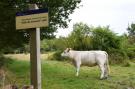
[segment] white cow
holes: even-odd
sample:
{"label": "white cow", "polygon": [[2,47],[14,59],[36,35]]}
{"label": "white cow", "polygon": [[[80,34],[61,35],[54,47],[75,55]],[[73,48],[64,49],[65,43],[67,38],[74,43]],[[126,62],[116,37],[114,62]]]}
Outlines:
{"label": "white cow", "polygon": [[108,58],[108,54],[104,51],[76,51],[72,50],[69,48],[67,48],[61,55],[61,56],[66,57],[67,57],[71,58],[73,63],[76,68],[76,76],[80,75],[79,74],[79,70],[81,65],[92,66],[98,65],[101,71],[101,74],[100,79],[106,79],[108,77],[109,73],[109,69]]}

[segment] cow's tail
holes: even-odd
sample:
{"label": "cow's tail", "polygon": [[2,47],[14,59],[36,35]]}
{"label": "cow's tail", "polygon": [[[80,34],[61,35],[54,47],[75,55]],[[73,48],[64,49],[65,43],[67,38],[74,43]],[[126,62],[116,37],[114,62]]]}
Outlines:
{"label": "cow's tail", "polygon": [[108,75],[110,75],[110,68],[109,64],[108,55],[106,51],[105,54],[106,52],[106,57],[107,61],[106,64],[108,72]]}

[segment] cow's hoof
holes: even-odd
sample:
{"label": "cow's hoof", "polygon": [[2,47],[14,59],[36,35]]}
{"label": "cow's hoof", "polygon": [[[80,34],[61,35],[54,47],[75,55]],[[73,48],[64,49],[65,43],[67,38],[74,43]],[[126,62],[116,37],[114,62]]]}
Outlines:
{"label": "cow's hoof", "polygon": [[75,75],[77,77],[80,75]]}
{"label": "cow's hoof", "polygon": [[104,79],[108,79],[108,77],[104,77]]}
{"label": "cow's hoof", "polygon": [[103,80],[103,78],[100,78],[100,80]]}
{"label": "cow's hoof", "polygon": [[104,80],[108,78],[109,77],[102,77],[104,78],[100,78],[100,80]]}

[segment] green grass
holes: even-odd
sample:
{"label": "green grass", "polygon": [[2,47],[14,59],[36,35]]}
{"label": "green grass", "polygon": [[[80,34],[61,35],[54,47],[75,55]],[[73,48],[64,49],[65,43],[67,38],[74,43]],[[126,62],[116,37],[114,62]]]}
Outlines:
{"label": "green grass", "polygon": [[[99,80],[100,72],[98,68],[99,67],[81,67],[80,73],[79,77],[76,77],[75,74],[75,69],[71,64],[66,62],[50,61],[46,60],[42,60],[42,89],[127,89],[127,87],[134,87],[135,89],[135,63],[131,63],[131,66],[129,67],[123,67],[119,65],[111,65],[111,77],[106,80]],[[8,65],[9,74],[7,74],[8,78],[7,79],[7,83],[14,83],[18,85],[20,87],[27,84],[30,84],[30,80],[29,65],[29,61],[18,60],[14,60],[13,62]]]}
{"label": "green grass", "polygon": [[29,70],[30,72],[30,66],[29,61],[23,61],[17,60],[13,60],[10,64],[9,63],[7,67],[6,70],[7,68],[6,75],[6,84],[16,84],[20,87],[26,84],[30,84],[29,80],[30,82],[30,75]]}

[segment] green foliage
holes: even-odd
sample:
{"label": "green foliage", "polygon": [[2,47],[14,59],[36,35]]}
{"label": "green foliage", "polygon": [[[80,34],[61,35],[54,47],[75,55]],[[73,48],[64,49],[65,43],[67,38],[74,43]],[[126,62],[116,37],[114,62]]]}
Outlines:
{"label": "green foliage", "polygon": [[49,59],[47,60],[55,60],[62,61],[63,59],[61,56],[62,51],[57,51],[55,52],[47,58]]}
{"label": "green foliage", "polygon": [[4,66],[6,69],[5,84],[5,85],[14,84],[18,86],[19,88],[20,89],[22,88],[22,86],[31,84],[30,83],[30,65],[29,61],[22,61],[13,59],[12,58],[13,62],[7,65],[9,66],[6,67]]}
{"label": "green foliage", "polygon": [[116,49],[111,49],[111,51],[109,53],[109,59],[111,64],[123,64],[128,61],[125,61],[129,59],[128,58],[127,54],[124,50]]}
{"label": "green foliage", "polygon": [[60,38],[58,39],[48,39],[50,40],[46,39],[42,40],[41,43],[41,52],[43,53],[47,51],[51,51],[64,50],[65,48],[65,43],[66,45],[65,41],[66,43],[65,38]]}
{"label": "green foliage", "polygon": [[54,42],[54,40],[49,40],[45,39],[41,41],[41,51],[42,53],[48,51],[54,51],[55,49],[54,45],[55,47]]}
{"label": "green foliage", "polygon": [[132,44],[134,44],[135,42],[135,24],[133,22],[130,26],[129,25],[127,29],[128,33],[129,43]]}
{"label": "green foliage", "polygon": [[124,35],[126,39],[125,41],[127,42],[124,42],[125,46],[126,47],[123,47],[126,51],[127,54],[130,59],[135,59],[135,24],[133,23],[130,25],[129,25],[127,29],[128,32],[129,33]]}
{"label": "green foliage", "polygon": [[14,61],[10,58],[8,58],[4,57],[1,53],[0,56],[0,69],[3,67],[9,67],[7,66],[13,62]]}
{"label": "green foliage", "polygon": [[88,25],[82,23],[78,23],[74,25],[73,30],[73,31],[68,38],[67,37],[69,43],[68,45],[74,49],[79,50],[104,50],[109,52],[109,50],[113,49],[111,48],[115,49],[119,49],[120,47],[121,40],[119,36],[110,30],[108,26],[106,27],[91,27],[93,26],[89,27]]}
{"label": "green foliage", "polygon": [[121,65],[124,67],[130,67],[131,65],[129,61],[130,60],[125,60],[123,64]]}
{"label": "green foliage", "polygon": [[109,52],[109,50],[113,48],[114,49],[119,49],[120,48],[120,44],[121,40],[120,42],[120,37],[119,37],[113,32],[108,28],[110,27],[95,27],[97,28],[93,28],[92,32],[93,44],[92,42],[93,46],[93,49],[98,50],[104,50]]}
{"label": "green foliage", "polygon": [[61,54],[63,51],[59,51],[61,50],[54,52],[53,53],[49,55],[48,60],[52,60],[63,61],[70,61],[70,58],[66,57],[62,57]]}
{"label": "green foliage", "polygon": [[[135,59],[135,48],[134,44],[130,44],[128,35],[124,34],[120,36],[113,32],[109,29],[109,26],[104,27],[98,26],[99,27],[88,26],[87,24],[79,23],[75,23],[73,27],[73,31],[71,33],[68,37],[61,37],[57,39],[48,40],[44,40],[43,43],[41,41],[41,48],[45,49],[44,50],[48,49],[48,51],[50,51],[63,50],[67,48],[71,48],[75,50],[102,50],[107,51],[109,55],[109,59],[112,64],[120,64],[128,65],[128,59]],[[56,58],[54,57],[53,57],[54,59]],[[62,58],[57,58],[60,59]],[[58,56],[60,56],[59,54]]]}
{"label": "green foliage", "polygon": [[[29,0],[1,0],[0,3],[0,12],[1,10],[0,17],[0,49],[1,47],[0,51],[3,50],[17,49],[17,48],[25,46],[22,44],[30,42],[29,41],[29,33],[28,29],[27,31],[20,30],[22,31],[16,31],[15,24],[15,13],[18,12],[26,10],[28,10],[28,4],[30,3]],[[39,7],[40,8],[48,8],[49,10],[49,27],[47,28],[40,28],[44,30],[41,31],[41,39],[48,38],[53,38],[56,36],[53,34],[57,29],[59,27],[67,28],[66,27],[68,26],[68,22],[70,21],[69,15],[73,13],[75,9],[79,7],[80,0],[46,0],[31,0],[32,2],[37,4]],[[10,49],[7,49],[8,48]]]}
{"label": "green foliage", "polygon": [[135,24],[133,23],[129,26],[128,26],[127,30],[129,35],[131,36],[135,35]]}
{"label": "green foliage", "polygon": [[130,59],[135,59],[135,44],[133,45],[129,45],[127,48],[127,55],[128,55]]}
{"label": "green foliage", "polygon": [[70,34],[66,41],[67,45],[65,46],[72,48],[76,50],[100,50],[107,51],[110,57],[111,64],[112,63],[123,63],[125,62],[123,61],[128,59],[127,48],[126,50],[128,43],[127,45],[127,40],[126,36],[119,36],[115,33],[110,30],[109,27],[110,26],[102,27],[99,26],[97,27],[90,26],[90,28],[87,24],[79,23],[78,23],[73,26],[73,30],[71,34]]}
{"label": "green foliage", "polygon": [[0,54],[0,69],[3,65],[4,67],[4,63],[5,64],[3,55]]}
{"label": "green foliage", "polygon": [[8,5],[8,1],[6,0],[2,1],[4,0],[0,1],[0,12],[1,10],[0,17],[0,49],[1,47],[0,51],[7,51],[7,52],[12,50],[18,47],[21,47],[24,41],[25,43],[26,41],[26,40],[23,34],[23,32],[19,32],[15,30],[15,8],[11,7],[13,6]]}
{"label": "green foliage", "polygon": [[67,46],[72,48],[76,50],[85,50],[88,49],[86,50],[92,49],[92,46],[90,45],[91,43],[91,36],[90,38],[91,31],[90,27],[87,25],[82,23],[78,23],[73,26],[73,31],[72,32],[67,39],[68,44],[67,45]]}

